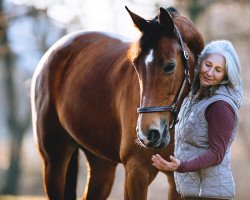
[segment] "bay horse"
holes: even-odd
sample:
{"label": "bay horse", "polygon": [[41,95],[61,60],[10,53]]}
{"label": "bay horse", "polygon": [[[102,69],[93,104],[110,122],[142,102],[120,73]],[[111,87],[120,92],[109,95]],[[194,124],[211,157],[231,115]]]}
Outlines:
{"label": "bay horse", "polygon": [[[160,12],[154,19],[146,20],[127,9],[135,25],[141,32],[141,38],[136,42],[130,42],[118,36],[102,32],[78,32],[65,36],[51,47],[45,54],[39,63],[33,76],[31,92],[32,114],[35,140],[42,158],[44,167],[43,176],[45,192],[50,200],[71,200],[76,199],[76,190],[78,155],[79,148],[85,153],[88,163],[88,175],[83,199],[98,200],[108,199],[115,176],[115,170],[118,163],[122,163],[125,169],[124,200],[146,200],[148,187],[158,173],[157,169],[152,166],[151,155],[158,153],[167,159],[173,152],[174,125],[176,121],[176,115],[183,99],[187,94],[190,87],[187,80],[192,82],[197,58],[204,45],[203,38],[195,26],[187,17],[182,16],[175,8],[171,7],[166,9],[160,7]],[[176,191],[172,172],[167,174],[169,185],[168,199],[177,200],[181,198]]]}

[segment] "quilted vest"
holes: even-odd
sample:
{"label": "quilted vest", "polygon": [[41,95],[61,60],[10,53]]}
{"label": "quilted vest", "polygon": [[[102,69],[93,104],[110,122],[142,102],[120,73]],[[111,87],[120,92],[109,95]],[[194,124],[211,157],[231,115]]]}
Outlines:
{"label": "quilted vest", "polygon": [[174,174],[177,190],[183,197],[205,197],[227,199],[233,198],[235,194],[235,185],[230,167],[230,147],[235,137],[237,128],[238,118],[238,111],[242,102],[242,86],[234,89],[221,85],[212,97],[204,99],[199,101],[190,97],[186,97],[179,113],[179,121],[175,128],[175,157],[183,161],[190,160],[197,157],[205,152],[209,148],[208,141],[208,125],[205,116],[205,111],[208,106],[215,101],[222,100],[230,104],[234,111],[236,119],[235,122],[235,126],[230,143],[226,151],[224,158],[220,164],[194,172],[182,173],[174,172]]}

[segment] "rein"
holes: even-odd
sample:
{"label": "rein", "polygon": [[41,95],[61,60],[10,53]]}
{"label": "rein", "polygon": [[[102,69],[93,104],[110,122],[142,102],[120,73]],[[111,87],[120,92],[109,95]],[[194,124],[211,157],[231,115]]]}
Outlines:
{"label": "rein", "polygon": [[137,112],[139,113],[143,113],[162,112],[171,111],[173,118],[173,120],[170,126],[170,129],[174,128],[174,127],[178,122],[177,118],[178,114],[177,106],[178,106],[180,99],[183,93],[185,87],[187,83],[190,85],[191,85],[188,60],[189,59],[189,55],[186,49],[185,49],[181,34],[180,33],[179,29],[175,25],[175,29],[177,33],[179,42],[181,47],[183,64],[184,68],[184,77],[182,81],[181,87],[180,87],[178,92],[171,106],[161,106],[145,107],[141,107],[137,109]]}

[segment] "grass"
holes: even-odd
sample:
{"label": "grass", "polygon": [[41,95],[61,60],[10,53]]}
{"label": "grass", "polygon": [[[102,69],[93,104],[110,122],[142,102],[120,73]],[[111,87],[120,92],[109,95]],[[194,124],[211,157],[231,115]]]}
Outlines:
{"label": "grass", "polygon": [[[11,195],[1,196],[0,194],[0,200],[47,200],[47,198],[43,196],[9,196]],[[115,200],[113,199],[107,199],[110,200]]]}
{"label": "grass", "polygon": [[8,195],[4,196],[0,196],[0,200],[48,200],[43,196],[13,196]]}

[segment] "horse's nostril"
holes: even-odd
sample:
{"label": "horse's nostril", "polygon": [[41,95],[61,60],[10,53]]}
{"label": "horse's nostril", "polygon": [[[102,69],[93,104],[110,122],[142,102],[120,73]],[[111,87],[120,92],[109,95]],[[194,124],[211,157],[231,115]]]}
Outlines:
{"label": "horse's nostril", "polygon": [[155,142],[159,140],[160,136],[160,132],[157,130],[153,130],[155,129],[151,130],[148,132],[147,140],[151,142]]}

